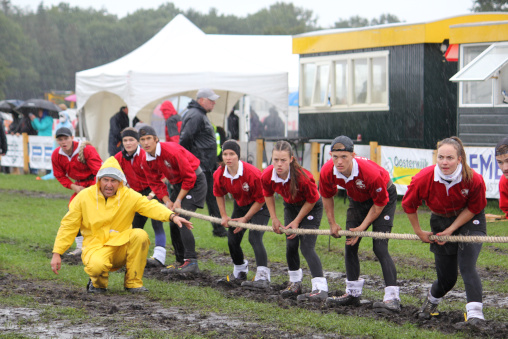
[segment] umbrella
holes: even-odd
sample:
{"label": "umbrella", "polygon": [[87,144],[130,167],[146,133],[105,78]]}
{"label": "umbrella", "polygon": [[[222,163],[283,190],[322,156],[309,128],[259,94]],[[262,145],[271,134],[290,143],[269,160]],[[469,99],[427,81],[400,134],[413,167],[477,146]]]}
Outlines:
{"label": "umbrella", "polygon": [[9,100],[4,100],[0,101],[0,111],[6,113],[12,113],[14,108],[19,105],[23,103],[23,100],[11,99]]}
{"label": "umbrella", "polygon": [[39,109],[47,110],[50,116],[56,119],[60,118],[58,112],[62,111],[58,106],[51,102],[46,100],[40,99],[29,99],[18,106],[14,108],[14,110],[27,116],[30,113],[37,114]]}
{"label": "umbrella", "polygon": [[76,94],[72,94],[64,98],[67,101],[72,102],[76,102]]}

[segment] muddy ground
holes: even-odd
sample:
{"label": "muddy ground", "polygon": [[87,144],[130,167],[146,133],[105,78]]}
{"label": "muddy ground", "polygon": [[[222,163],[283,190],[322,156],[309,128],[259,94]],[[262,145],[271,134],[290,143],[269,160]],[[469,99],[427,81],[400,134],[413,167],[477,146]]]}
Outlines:
{"label": "muddy ground", "polygon": [[[184,307],[165,307],[148,295],[133,295],[109,293],[104,295],[86,294],[84,286],[80,289],[64,286],[55,281],[36,281],[19,279],[13,275],[0,272],[0,295],[11,296],[30,296],[42,307],[35,309],[0,306],[0,332],[30,337],[45,338],[55,337],[64,338],[82,337],[105,338],[132,338],[137,336],[130,334],[133,329],[153,329],[165,331],[170,336],[185,336],[256,338],[268,337],[273,338],[305,337],[318,338],[334,338],[339,336],[333,333],[320,333],[310,328],[307,333],[292,333],[257,323],[252,319],[247,319],[240,314],[234,316],[211,313],[203,314]],[[294,300],[280,299],[279,292],[286,285],[272,283],[270,290],[262,293],[244,290],[238,285],[217,283],[219,276],[214,276],[205,270],[195,275],[168,276],[160,273],[160,268],[147,268],[144,276],[165,281],[179,281],[194,286],[207,286],[219,289],[227,298],[244,297],[261,302],[276,302],[281,308],[300,307],[320,312],[335,312],[342,314],[377,319],[384,318],[396,324],[413,323],[422,328],[438,330],[446,334],[457,333],[469,337],[508,338],[508,324],[487,320],[488,327],[481,331],[470,328],[455,330],[454,325],[463,320],[463,310],[444,312],[429,321],[419,321],[413,316],[418,307],[411,305],[403,305],[401,314],[392,315],[379,315],[373,311],[371,301],[363,299],[361,307],[328,308],[320,303],[300,304]],[[404,280],[399,282],[402,294],[409,294],[421,298],[428,289],[430,282]],[[508,295],[500,295],[485,291],[484,307],[508,308]],[[231,265],[228,254],[207,250],[200,250],[200,258],[210,260],[223,265]],[[58,315],[58,310],[66,307],[82,310],[89,316],[72,320],[72,324]],[[483,280],[490,280],[498,284],[506,283],[506,272],[480,271]],[[362,276],[366,281],[365,288],[382,291],[384,287],[382,278],[374,276]],[[328,278],[342,286],[345,276],[343,272],[325,272]],[[445,299],[465,302],[465,292],[454,289]],[[271,263],[272,276],[288,274],[284,264]],[[64,256],[64,261],[70,264],[82,265],[80,259]],[[344,291],[336,290],[329,294],[340,295]],[[374,259],[367,256],[363,259]]]}

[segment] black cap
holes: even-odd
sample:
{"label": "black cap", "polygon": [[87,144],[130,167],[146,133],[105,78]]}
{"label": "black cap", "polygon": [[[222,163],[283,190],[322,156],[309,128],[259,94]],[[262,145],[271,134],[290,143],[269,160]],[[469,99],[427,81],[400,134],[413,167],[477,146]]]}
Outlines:
{"label": "black cap", "polygon": [[[354,146],[353,142],[349,137],[341,135],[341,136],[336,137],[333,141],[331,145],[331,150],[332,152],[337,151],[343,151],[354,152]],[[341,144],[345,147],[341,148],[339,146],[336,148],[333,147],[337,144]]]}
{"label": "black cap", "polygon": [[72,137],[72,133],[70,129],[66,127],[61,127],[56,131],[55,136],[57,138],[61,136],[67,136]]}
{"label": "black cap", "polygon": [[142,137],[147,135],[151,135],[157,137],[157,134],[154,128],[150,126],[146,125],[148,126],[144,126],[139,129],[139,136]]}
{"label": "black cap", "polygon": [[508,137],[506,137],[497,143],[497,144],[495,148],[495,156],[503,155],[504,154],[508,153],[508,152],[500,152],[499,149],[503,146],[508,146]]}

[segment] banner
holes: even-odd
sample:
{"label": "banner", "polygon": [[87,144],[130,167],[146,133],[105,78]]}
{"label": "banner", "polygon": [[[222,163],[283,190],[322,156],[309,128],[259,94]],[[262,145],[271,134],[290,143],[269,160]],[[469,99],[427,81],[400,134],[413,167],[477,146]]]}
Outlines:
{"label": "banner", "polygon": [[29,136],[29,163],[31,168],[36,169],[43,169],[52,170],[51,157],[53,150],[54,138],[49,136]]}
{"label": "banner", "polygon": [[495,157],[495,147],[465,147],[465,150],[468,164],[472,169],[483,176],[486,186],[486,198],[499,199],[499,180],[502,174],[502,173],[497,164]]}
{"label": "banner", "polygon": [[410,184],[412,177],[422,169],[433,164],[433,150],[406,148],[402,148],[385,146],[381,146],[381,166],[389,172],[391,178],[397,189],[398,195],[404,195],[407,190],[407,186]]}
{"label": "banner", "polygon": [[24,167],[23,150],[23,139],[21,135],[20,136],[10,135],[6,135],[7,139],[8,147],[8,151],[5,156],[1,156],[1,165],[7,167]]}

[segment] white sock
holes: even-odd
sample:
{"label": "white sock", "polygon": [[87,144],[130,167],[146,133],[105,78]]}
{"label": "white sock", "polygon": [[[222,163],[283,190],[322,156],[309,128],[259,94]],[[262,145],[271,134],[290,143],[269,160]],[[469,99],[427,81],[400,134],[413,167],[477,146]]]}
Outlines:
{"label": "white sock", "polygon": [[163,264],[164,266],[165,264],[166,254],[166,250],[164,247],[160,246],[155,246],[154,251],[153,257]]}
{"label": "white sock", "polygon": [[383,300],[384,302],[392,300],[399,300],[400,302],[399,291],[400,290],[399,286],[386,286],[385,289],[384,299]]}
{"label": "white sock", "polygon": [[290,282],[301,282],[303,278],[303,273],[302,269],[298,269],[300,270],[292,271],[288,271],[289,274],[289,278]]}
{"label": "white sock", "polygon": [[482,309],[483,308],[483,304],[479,302],[471,302],[466,304],[467,316],[467,320],[471,319],[472,318],[478,318],[484,320],[484,317]]}
{"label": "white sock", "polygon": [[325,277],[316,277],[312,279],[311,278],[312,287],[312,291],[318,290],[328,292],[328,288],[327,281]]}
{"label": "white sock", "polygon": [[247,275],[248,271],[248,261],[246,260],[244,260],[244,264],[240,265],[234,265],[234,267],[233,274],[235,278],[238,278],[238,274],[241,272],[245,272]]}
{"label": "white sock", "polygon": [[77,236],[75,239],[76,245],[76,249],[82,249],[83,240],[83,236]]}
{"label": "white sock", "polygon": [[362,293],[362,289],[364,284],[364,279],[359,279],[355,281],[350,281],[346,279],[346,293],[351,295],[354,297],[360,297]]}
{"label": "white sock", "polygon": [[256,275],[254,281],[263,280],[271,281],[270,280],[270,270],[268,267],[262,266],[258,266],[257,268]]}
{"label": "white sock", "polygon": [[430,290],[429,291],[428,296],[428,300],[433,304],[439,304],[443,298],[436,298],[432,296]]}

